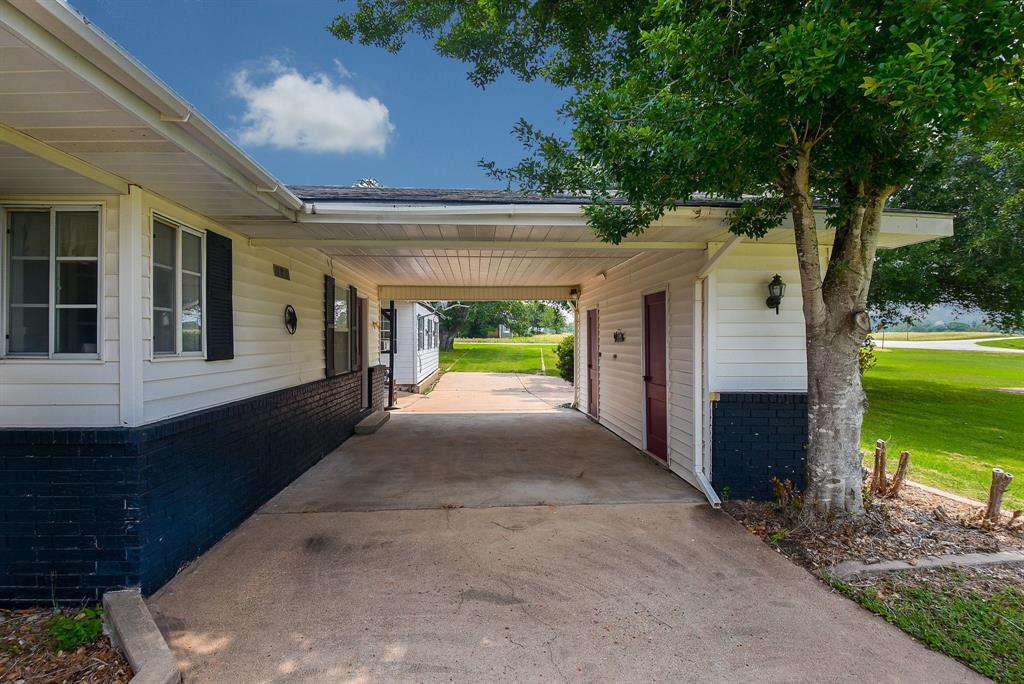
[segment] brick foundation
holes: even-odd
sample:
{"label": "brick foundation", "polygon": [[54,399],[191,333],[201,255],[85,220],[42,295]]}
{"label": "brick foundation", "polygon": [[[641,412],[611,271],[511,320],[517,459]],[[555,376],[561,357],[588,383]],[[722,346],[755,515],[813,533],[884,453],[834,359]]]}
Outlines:
{"label": "brick foundation", "polygon": [[[355,424],[369,413],[361,407],[360,376],[355,373],[310,383],[136,428],[84,429],[0,429],[0,605],[29,605],[57,601],[65,603],[95,602],[108,590],[137,586],[150,594],[176,573],[182,564],[205,551],[255,510],[351,435]],[[386,385],[382,396],[379,366],[371,374],[371,404],[386,403]]]}
{"label": "brick foundation", "polygon": [[712,404],[712,485],[719,495],[727,494],[728,498],[765,500],[772,496],[771,481],[773,477],[791,481],[798,490],[804,489],[807,433],[807,402],[805,393],[724,393]]}

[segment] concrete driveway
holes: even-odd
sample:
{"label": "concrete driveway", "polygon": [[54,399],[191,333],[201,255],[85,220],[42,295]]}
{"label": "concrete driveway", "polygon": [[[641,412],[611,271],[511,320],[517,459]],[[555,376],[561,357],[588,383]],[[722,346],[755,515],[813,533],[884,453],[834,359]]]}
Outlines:
{"label": "concrete driveway", "polygon": [[695,491],[577,412],[442,415],[397,413],[377,434],[352,438],[154,595],[149,603],[190,683],[455,682],[903,681],[960,682],[980,679],[964,667],[917,644],[908,636],[839,596],[771,550],[727,516],[708,507]]}
{"label": "concrete driveway", "polygon": [[979,344],[981,342],[1014,339],[1018,338],[999,337],[979,339],[925,341],[901,340],[896,337],[897,333],[892,337],[883,340],[880,336],[875,338],[876,345],[880,349],[892,348],[899,349],[923,349],[953,351],[969,351],[1003,353],[1024,353],[1024,349],[1017,349],[1002,347],[992,347]]}
{"label": "concrete driveway", "polygon": [[429,394],[406,394],[396,402],[402,412],[433,413],[533,412],[555,410],[574,401],[573,385],[557,377],[511,373],[454,372],[443,374]]}

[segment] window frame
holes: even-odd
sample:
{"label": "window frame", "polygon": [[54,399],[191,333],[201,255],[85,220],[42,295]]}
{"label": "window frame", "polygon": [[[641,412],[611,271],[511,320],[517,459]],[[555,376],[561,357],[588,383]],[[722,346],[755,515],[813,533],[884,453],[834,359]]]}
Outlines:
{"label": "window frame", "polygon": [[[84,361],[103,361],[103,323],[104,257],[106,206],[103,202],[57,202],[0,202],[0,311],[0,359],[8,360],[47,361],[51,360]],[[11,279],[12,275],[9,219],[10,213],[24,211],[48,212],[49,216],[48,285],[47,319],[48,323],[48,343],[46,352],[9,352],[9,329],[11,317],[11,303],[9,298],[12,288]],[[57,309],[93,308],[91,305],[58,305],[56,301],[57,291],[58,264],[62,261],[94,261],[96,265],[96,352],[90,353],[56,352],[57,322]],[[58,257],[56,236],[58,212],[94,212],[97,216],[97,245],[95,257]]]}
{"label": "window frame", "polygon": [[[156,362],[183,359],[205,359],[207,352],[207,309],[206,294],[207,270],[207,248],[206,231],[194,227],[160,212],[153,211],[149,218],[149,258],[150,336],[150,361]],[[155,341],[155,295],[156,273],[154,229],[157,220],[175,229],[174,299],[175,313],[175,351],[157,351]],[[184,351],[182,333],[182,275],[183,271],[182,252],[182,233],[188,233],[200,239],[200,288],[201,347],[199,351]]]}

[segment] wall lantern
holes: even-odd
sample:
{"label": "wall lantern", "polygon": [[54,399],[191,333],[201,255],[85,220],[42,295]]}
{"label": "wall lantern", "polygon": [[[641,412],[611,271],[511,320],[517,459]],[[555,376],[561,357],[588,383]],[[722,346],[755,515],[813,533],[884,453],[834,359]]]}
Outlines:
{"label": "wall lantern", "polygon": [[766,301],[767,308],[774,308],[778,316],[779,308],[786,290],[786,285],[782,280],[779,274],[776,274],[768,285],[768,289],[769,295]]}
{"label": "wall lantern", "polygon": [[291,335],[295,334],[297,327],[297,312],[291,304],[285,306],[284,315],[284,320],[286,331]]}
{"label": "wall lantern", "polygon": [[617,329],[613,334],[613,341],[616,343],[623,343],[626,338],[625,332],[621,329]]}

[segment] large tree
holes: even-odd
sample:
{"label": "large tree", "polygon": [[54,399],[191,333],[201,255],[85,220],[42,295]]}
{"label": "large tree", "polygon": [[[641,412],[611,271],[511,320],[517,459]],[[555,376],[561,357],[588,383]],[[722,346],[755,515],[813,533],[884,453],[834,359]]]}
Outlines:
{"label": "large tree", "polygon": [[[524,122],[517,129],[532,153],[503,177],[532,190],[589,192],[595,201],[587,210],[591,226],[600,237],[615,242],[641,231],[682,199],[701,192],[729,198],[753,196],[733,218],[732,231],[757,239],[788,215],[792,217],[806,328],[809,421],[807,515],[862,512],[859,436],[864,407],[857,353],[870,327],[866,306],[883,211],[890,197],[911,180],[933,150],[947,144],[963,127],[982,128],[1020,89],[1024,31],[1019,0],[731,0],[709,1],[663,0],[404,0],[356,0],[354,11],[337,18],[331,29],[338,37],[398,50],[409,32],[430,38],[439,53],[470,63],[469,79],[482,87],[507,71],[523,79],[544,78],[572,92],[562,110],[573,129],[568,140],[541,133]],[[833,244],[825,272],[822,268],[822,243]],[[818,203],[829,207],[823,226],[813,210]]]}
{"label": "large tree", "polygon": [[[869,297],[869,304],[877,322],[892,323],[923,315],[934,305],[981,311],[987,322],[1007,331],[1024,329],[1024,157],[1013,148],[997,142],[979,143],[966,134],[941,150],[936,150],[926,170],[893,197],[894,204],[955,214],[953,238],[878,252]],[[1024,143],[1024,128],[1016,132]]]}

